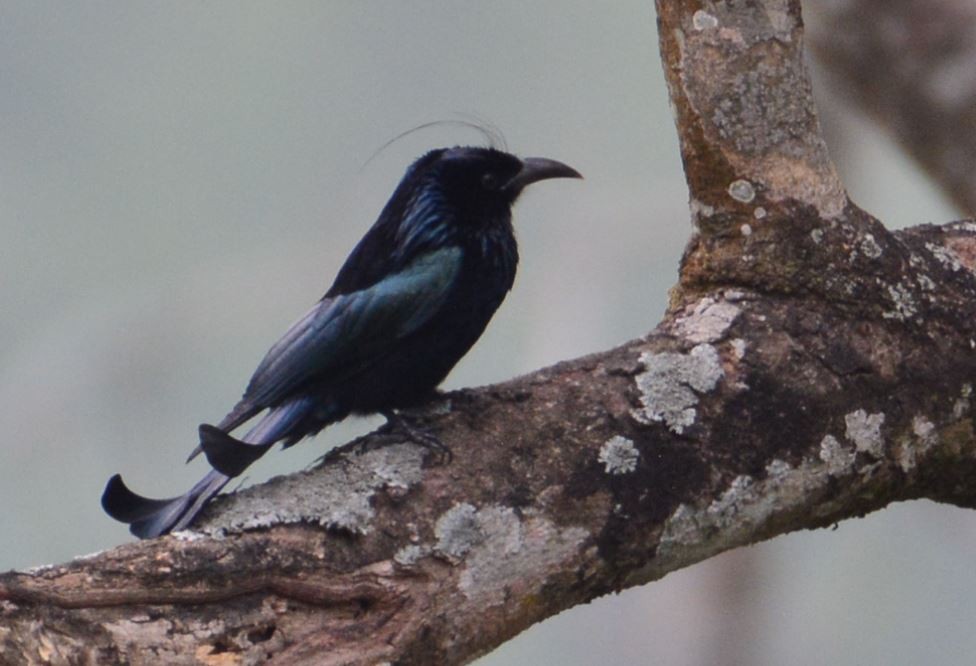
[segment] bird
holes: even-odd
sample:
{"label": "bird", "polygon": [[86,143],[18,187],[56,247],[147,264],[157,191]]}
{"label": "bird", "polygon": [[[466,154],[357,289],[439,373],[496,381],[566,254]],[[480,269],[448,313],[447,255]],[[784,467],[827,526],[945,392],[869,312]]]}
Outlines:
{"label": "bird", "polygon": [[[102,508],[113,518],[129,525],[132,535],[148,539],[187,528],[209,500],[277,442],[286,448],[351,415],[381,414],[404,429],[410,439],[430,447],[444,448],[436,437],[413,426],[396,412],[430,401],[440,383],[477,340],[512,287],[518,262],[518,250],[512,223],[512,206],[527,185],[550,178],[583,178],[576,170],[557,160],[535,157],[521,158],[493,147],[457,146],[431,150],[411,163],[375,222],[348,256],[325,295],[291,326],[263,357],[236,405],[219,423],[199,425],[199,444],[188,460],[202,452],[213,469],[183,495],[167,499],[150,499],[130,491],[118,473],[110,478],[101,497]],[[240,439],[229,434],[249,421],[255,421]]]}

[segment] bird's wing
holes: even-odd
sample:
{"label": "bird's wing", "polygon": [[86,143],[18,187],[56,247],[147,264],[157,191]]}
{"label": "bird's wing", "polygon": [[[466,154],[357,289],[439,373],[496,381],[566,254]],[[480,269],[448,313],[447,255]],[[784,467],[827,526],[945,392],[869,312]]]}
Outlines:
{"label": "bird's wing", "polygon": [[342,367],[355,364],[420,328],[443,304],[460,270],[462,255],[460,248],[447,247],[419,256],[401,271],[385,278],[368,288],[323,299],[293,325],[269,351],[251,378],[241,402],[258,409],[276,404],[304,382],[314,378],[325,378]]}

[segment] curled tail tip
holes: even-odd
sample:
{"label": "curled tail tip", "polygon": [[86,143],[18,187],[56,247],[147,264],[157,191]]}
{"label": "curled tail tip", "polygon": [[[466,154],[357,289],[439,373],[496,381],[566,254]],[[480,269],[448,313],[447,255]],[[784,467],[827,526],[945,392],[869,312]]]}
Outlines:
{"label": "curled tail tip", "polygon": [[109,479],[101,496],[101,504],[106,513],[113,518],[122,522],[129,522],[141,513],[139,509],[148,509],[145,503],[154,501],[138,495],[129,489],[124,482],[120,474],[115,474]]}
{"label": "curled tail tip", "polygon": [[129,531],[135,536],[144,539],[157,537],[187,526],[193,520],[209,499],[218,493],[229,479],[215,471],[211,471],[189,491],[183,495],[167,499],[153,499],[142,496],[129,489],[118,474],[111,477],[107,483],[101,499],[102,507],[110,517],[129,525]]}
{"label": "curled tail tip", "polygon": [[206,453],[202,442],[218,437],[223,436],[229,437],[225,431],[214,425],[203,423],[198,426],[198,437],[201,443],[196,446],[190,453],[185,462],[189,463],[201,454]]}
{"label": "curled tail tip", "polygon": [[270,448],[271,444],[253,444],[236,439],[217,427],[207,424],[199,425],[200,446],[210,465],[218,472],[228,477],[237,477],[248,467],[258,459]]}
{"label": "curled tail tip", "polygon": [[114,519],[129,525],[130,532],[141,539],[162,535],[166,530],[153,530],[151,524],[155,518],[175,501],[179,499],[159,500],[144,497],[132,491],[124,482],[120,474],[115,474],[108,481],[101,497],[101,504],[105,512]]}

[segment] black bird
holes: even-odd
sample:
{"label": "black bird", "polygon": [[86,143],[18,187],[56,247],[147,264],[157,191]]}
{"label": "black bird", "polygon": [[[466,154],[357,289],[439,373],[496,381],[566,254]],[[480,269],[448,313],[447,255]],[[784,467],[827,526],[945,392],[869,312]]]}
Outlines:
{"label": "black bird", "polygon": [[[200,445],[190,456],[203,452],[214,469],[182,496],[157,501],[133,493],[116,474],[109,481],[102,496],[102,506],[111,517],[129,524],[132,534],[146,539],[187,527],[211,497],[278,441],[286,448],[351,414],[381,413],[395,421],[394,410],[423,403],[478,338],[513,284],[518,257],[511,221],[511,207],[526,185],[545,179],[582,177],[573,169],[555,160],[517,157],[492,148],[458,147],[432,150],[412,163],[379,217],[346,260],[330,289],[269,351],[253,375],[241,400],[217,426],[200,425]],[[261,413],[265,412],[239,440],[227,434]],[[431,440],[402,421],[413,439]]]}

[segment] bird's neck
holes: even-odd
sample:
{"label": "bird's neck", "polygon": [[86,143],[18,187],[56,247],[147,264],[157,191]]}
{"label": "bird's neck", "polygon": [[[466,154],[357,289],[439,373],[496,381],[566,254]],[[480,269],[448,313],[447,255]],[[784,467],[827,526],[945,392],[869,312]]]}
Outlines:
{"label": "bird's neck", "polygon": [[475,281],[490,280],[505,294],[513,283],[518,261],[517,247],[510,218],[505,218],[483,227],[469,235],[465,244],[466,266],[469,278]]}

